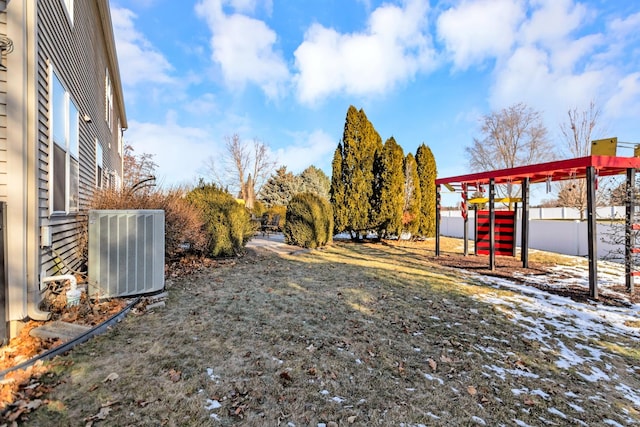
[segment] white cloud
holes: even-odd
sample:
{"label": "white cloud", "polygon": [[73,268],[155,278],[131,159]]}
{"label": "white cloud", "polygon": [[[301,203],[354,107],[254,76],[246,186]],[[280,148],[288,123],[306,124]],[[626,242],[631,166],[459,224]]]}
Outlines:
{"label": "white cloud", "polygon": [[[276,98],[281,94],[285,84],[289,77],[289,72],[281,53],[276,50],[277,34],[271,29],[264,22],[239,13],[226,14],[222,7],[228,3],[223,0],[204,0],[196,5],[196,12],[205,19],[212,33],[211,41],[212,59],[220,67],[225,82],[235,89],[242,89],[246,83],[254,84],[260,87],[269,98]],[[229,2],[231,7],[243,11],[252,11],[255,7],[255,2],[248,0],[234,0]]]}
{"label": "white cloud", "polygon": [[616,91],[606,104],[606,109],[609,115],[616,117],[638,117],[640,114],[640,72],[636,72],[622,78],[618,83]]}
{"label": "white cloud", "polygon": [[330,164],[333,153],[337,146],[337,141],[322,130],[317,130],[309,134],[300,134],[295,136],[296,142],[292,145],[278,149],[274,154],[277,159],[279,165],[286,165],[289,171],[295,174],[300,173],[309,166],[313,165],[323,170],[330,175]]}
{"label": "white cloud", "polygon": [[497,69],[495,75],[495,82],[490,95],[490,103],[495,110],[519,102],[524,101],[532,107],[541,111],[549,118],[548,123],[552,124],[557,122],[557,118],[562,116],[569,107],[588,105],[590,101],[598,98],[598,93],[603,83],[605,76],[603,71],[591,70],[577,73],[565,72],[558,72],[551,66],[549,53],[529,45],[517,49],[504,65]]}
{"label": "white cloud", "polygon": [[515,41],[517,33],[517,27],[524,17],[524,9],[521,1],[507,0],[482,0],[480,1],[464,1],[457,7],[452,8],[444,12],[439,16],[437,24],[438,38],[444,42],[447,53],[452,59],[455,68],[464,70],[473,65],[480,64],[489,58],[496,58],[509,53]]}
{"label": "white cloud", "polygon": [[437,21],[438,38],[444,42],[447,52],[452,58],[455,68],[466,70],[471,65],[480,64],[488,58],[496,58],[508,54],[515,41],[518,25],[525,16],[522,1],[506,0],[492,0],[470,1],[465,0],[459,6],[447,10],[440,15]]}
{"label": "white cloud", "polygon": [[129,128],[125,133],[125,139],[134,149],[135,154],[149,153],[154,155],[154,160],[158,166],[156,172],[158,182],[164,185],[192,184],[198,175],[198,169],[202,167],[204,159],[216,154],[217,149],[215,145],[211,143],[212,138],[205,129],[181,126],[175,122],[173,113],[169,112],[164,123],[154,123],[134,121],[129,121]]}
{"label": "white cloud", "polygon": [[171,83],[172,79],[169,74],[172,70],[172,66],[167,60],[135,27],[134,22],[137,17],[135,13],[127,9],[114,7],[111,12],[121,77],[124,86],[134,86],[140,83],[148,82],[155,83]]}
{"label": "white cloud", "polygon": [[553,46],[555,42],[565,40],[568,36],[585,22],[588,12],[585,6],[572,0],[531,0],[532,7],[533,11],[530,18],[521,26],[522,42],[525,44],[530,44],[541,43],[546,46]]}
{"label": "white cloud", "polygon": [[313,24],[306,32],[303,43],[294,52],[296,67],[298,71],[295,80],[299,100],[304,103],[311,104],[335,93],[341,93],[349,95],[364,95],[385,93],[399,83],[406,81],[414,77],[418,72],[430,69],[434,64],[434,54],[426,22],[428,7],[428,2],[424,0],[408,0],[402,8],[395,5],[385,4],[373,11],[369,19],[366,31],[358,33],[342,34],[318,24]]}

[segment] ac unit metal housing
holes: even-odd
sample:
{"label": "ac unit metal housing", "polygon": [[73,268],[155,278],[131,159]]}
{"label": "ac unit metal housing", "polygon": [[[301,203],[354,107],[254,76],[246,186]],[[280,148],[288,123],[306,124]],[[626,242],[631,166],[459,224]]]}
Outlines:
{"label": "ac unit metal housing", "polygon": [[99,298],[120,297],[154,293],[164,289],[164,259],[165,247],[164,210],[90,210],[88,222],[88,252],[89,296]]}

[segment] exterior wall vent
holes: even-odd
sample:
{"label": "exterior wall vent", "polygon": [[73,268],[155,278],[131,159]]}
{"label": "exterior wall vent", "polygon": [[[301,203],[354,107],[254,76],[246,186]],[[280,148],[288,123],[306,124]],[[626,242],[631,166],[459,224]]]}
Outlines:
{"label": "exterior wall vent", "polygon": [[89,210],[89,225],[88,250],[89,296],[98,298],[121,297],[152,293],[160,291],[164,288],[164,257],[165,249],[164,210]]}

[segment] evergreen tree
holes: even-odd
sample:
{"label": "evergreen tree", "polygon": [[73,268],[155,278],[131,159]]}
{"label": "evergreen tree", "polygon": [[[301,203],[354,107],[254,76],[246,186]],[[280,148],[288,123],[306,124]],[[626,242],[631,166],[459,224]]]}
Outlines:
{"label": "evergreen tree", "polygon": [[[359,239],[364,232],[372,228],[372,218],[374,214],[371,203],[374,189],[374,178],[373,165],[375,157],[382,149],[382,140],[362,109],[359,111],[351,105],[347,111],[341,149],[336,151],[336,156],[340,153],[342,161],[340,167],[342,181],[339,185],[344,185],[344,197],[341,205],[334,205],[336,231],[348,231],[354,239]],[[339,179],[335,175],[332,179],[332,186]],[[336,157],[334,157],[334,175],[336,166]],[[332,201],[338,202],[333,193]]]}
{"label": "evergreen tree", "polygon": [[379,238],[385,238],[391,235],[395,235],[399,236],[402,230],[402,223],[404,191],[404,178],[403,167],[404,155],[402,149],[392,136],[385,143],[380,155],[378,157],[380,160],[376,162],[377,169],[376,173],[378,185],[379,199],[378,211],[376,213],[376,226]]}
{"label": "evergreen tree", "polygon": [[322,170],[312,165],[307,168],[298,176],[299,180],[300,192],[309,192],[317,195],[329,201],[329,191],[331,186],[331,182],[329,178]]}
{"label": "evergreen tree", "polygon": [[435,213],[436,197],[435,180],[437,176],[437,169],[435,159],[431,150],[428,146],[423,143],[417,149],[415,158],[417,166],[417,171],[419,179],[421,192],[421,219],[418,234],[424,237],[435,237],[435,231],[436,211]]}
{"label": "evergreen tree", "polygon": [[281,166],[267,181],[263,186],[260,193],[260,199],[264,204],[268,208],[275,206],[286,206],[294,195],[299,192],[300,187],[297,178],[291,172],[287,172],[286,166]]}
{"label": "evergreen tree", "polygon": [[342,171],[343,159],[343,150],[342,143],[339,143],[334,153],[332,164],[332,172],[330,192],[330,201],[333,207],[334,221],[334,233],[340,233],[346,231],[348,221],[345,202],[344,202],[346,186]]}
{"label": "evergreen tree", "polygon": [[417,170],[417,165],[413,154],[409,153],[406,157],[404,163],[404,187],[403,222],[403,230],[409,233],[413,236],[417,234],[421,221],[421,205],[422,201],[420,183]]}

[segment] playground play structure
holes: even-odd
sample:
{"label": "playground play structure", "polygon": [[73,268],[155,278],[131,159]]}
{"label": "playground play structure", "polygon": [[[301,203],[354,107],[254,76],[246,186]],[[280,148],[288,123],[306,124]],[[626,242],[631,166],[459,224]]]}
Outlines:
{"label": "playground play structure", "polygon": [[[522,203],[521,240],[521,249],[520,254],[523,268],[528,268],[529,215],[529,197],[530,185],[545,182],[548,188],[555,181],[586,179],[587,205],[589,296],[594,299],[598,299],[597,274],[596,193],[599,177],[626,174],[625,231],[625,276],[626,290],[630,293],[634,293],[634,276],[640,276],[640,272],[634,269],[634,254],[640,254],[640,247],[635,247],[634,231],[640,230],[640,223],[635,223],[634,218],[635,171],[640,171],[640,145],[634,146],[634,157],[624,157],[616,156],[618,143],[616,137],[593,141],[590,156],[451,177],[436,179],[436,256],[440,256],[440,230],[441,190],[442,186],[461,194],[462,202],[462,214],[464,221],[464,255],[468,257],[468,240],[467,236],[468,218],[466,211],[469,202],[487,201],[488,211],[477,211],[475,216],[476,254],[488,254],[490,270],[496,269],[496,256],[516,256],[515,230],[516,222],[515,210],[497,211],[495,205],[501,202],[511,204]],[[496,185],[520,186],[521,198],[515,199],[496,199]],[[488,198],[479,200],[468,200],[469,191],[484,193],[488,188]]]}

